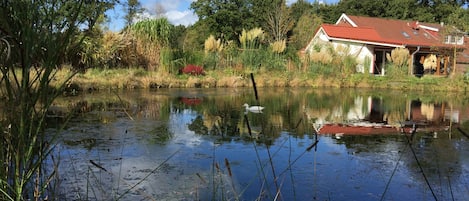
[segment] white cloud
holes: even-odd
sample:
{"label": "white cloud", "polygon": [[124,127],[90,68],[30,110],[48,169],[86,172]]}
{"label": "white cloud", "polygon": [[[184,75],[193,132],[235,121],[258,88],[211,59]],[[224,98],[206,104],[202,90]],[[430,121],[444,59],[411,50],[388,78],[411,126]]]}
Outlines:
{"label": "white cloud", "polygon": [[160,0],[158,1],[146,1],[141,5],[147,10],[142,17],[147,18],[153,18],[158,17],[155,15],[162,15],[166,17],[173,25],[181,25],[188,26],[193,24],[199,19],[189,8],[191,3],[196,0]]}
{"label": "white cloud", "polygon": [[181,25],[188,26],[194,24],[198,19],[198,17],[192,12],[188,10],[182,11],[173,10],[173,11],[166,12],[165,16],[166,16],[171,23],[175,25]]}

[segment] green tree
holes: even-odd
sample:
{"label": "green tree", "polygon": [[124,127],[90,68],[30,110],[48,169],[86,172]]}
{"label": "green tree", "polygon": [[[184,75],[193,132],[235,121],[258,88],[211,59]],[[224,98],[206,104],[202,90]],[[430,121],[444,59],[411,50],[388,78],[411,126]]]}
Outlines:
{"label": "green tree", "polygon": [[127,0],[127,1],[124,5],[125,14],[124,18],[126,23],[126,26],[130,26],[133,22],[134,21],[136,16],[144,11],[144,10],[141,6],[140,2],[137,0]]}
{"label": "green tree", "polygon": [[195,24],[187,28],[187,30],[183,43],[183,49],[184,51],[193,50],[202,50],[204,46],[204,42],[207,37],[211,34],[215,35],[215,34],[211,32],[206,23],[196,22]]}
{"label": "green tree", "polygon": [[250,9],[252,19],[249,19],[250,22],[252,22],[249,27],[244,27],[244,28],[249,29],[256,28],[254,27],[259,27],[266,31],[270,28],[266,27],[270,25],[268,25],[269,17],[273,11],[277,9],[281,4],[285,4],[285,0],[262,0],[264,1],[249,0],[251,5],[252,5],[251,10]]}
{"label": "green tree", "polygon": [[[335,6],[324,8],[325,13],[320,15],[326,17],[328,16],[324,14],[332,15],[330,9],[335,9],[336,11],[332,11],[334,17],[339,13],[345,13],[351,15],[355,15],[398,19],[409,20],[418,20],[424,22],[433,22],[437,23],[442,22],[448,22],[448,17],[456,10],[467,4],[467,0],[392,0],[386,1],[364,0],[342,0]],[[330,19],[325,19],[326,23]]]}
{"label": "green tree", "polygon": [[191,7],[198,16],[199,18],[199,23],[204,24],[217,38],[221,38],[226,41],[231,40],[236,41],[238,35],[244,28],[248,28],[252,27],[252,14],[249,0],[199,0],[191,3]]}
{"label": "green tree", "polygon": [[348,12],[342,12],[342,11],[338,9],[338,5],[336,4],[324,4],[317,6],[320,8],[316,11],[319,17],[320,15],[325,23],[334,24],[340,16],[342,13],[346,13]]}
{"label": "green tree", "polygon": [[382,15],[386,13],[387,5],[389,1],[364,0],[343,0],[338,3],[338,5],[337,9],[343,13],[346,13],[350,15],[361,15],[375,17],[385,17]]}
{"label": "green tree", "polygon": [[466,1],[458,0],[417,0],[417,8],[415,12],[416,14],[416,19],[421,21],[428,22],[436,22],[434,23],[446,22],[448,21],[448,17],[456,10],[464,5]]}
{"label": "green tree", "polygon": [[448,16],[448,23],[451,25],[453,25],[462,31],[467,32],[465,33],[469,32],[469,11],[467,8],[463,8],[461,7],[457,9],[454,12]]}
{"label": "green tree", "polygon": [[[311,13],[315,8],[313,5],[308,2],[304,0],[298,0],[290,6],[291,13],[291,17],[294,22],[296,22],[306,13]],[[317,3],[313,4],[316,5],[320,5]]]}
{"label": "green tree", "polygon": [[[45,129],[45,119],[47,111],[55,98],[60,95],[68,82],[74,74],[73,72],[63,78],[56,74],[62,59],[68,50],[75,48],[80,45],[86,33],[92,32],[99,17],[108,9],[114,5],[114,0],[80,0],[76,1],[54,0],[32,1],[19,0],[15,1],[1,1],[0,6],[0,67],[1,72],[0,87],[2,115],[0,122],[0,132],[2,133],[0,141],[0,161],[2,165],[0,169],[0,200],[24,200],[29,199],[42,200],[46,190],[53,175],[46,175],[43,170],[43,163],[53,148],[55,143],[46,140]],[[57,83],[57,79],[65,81]],[[55,85],[58,88],[50,88]]]}
{"label": "green tree", "polygon": [[170,47],[174,49],[183,49],[184,41],[185,35],[186,37],[187,28],[183,25],[178,25],[173,28],[170,34],[169,41]]}
{"label": "green tree", "polygon": [[297,50],[303,49],[312,38],[314,33],[317,29],[322,23],[322,19],[318,16],[309,12],[305,12],[300,18],[292,32],[293,32],[290,44]]}
{"label": "green tree", "polygon": [[413,19],[415,15],[415,0],[393,0],[388,2],[386,6],[386,14],[382,17],[387,17],[397,19],[407,20],[408,19]]}

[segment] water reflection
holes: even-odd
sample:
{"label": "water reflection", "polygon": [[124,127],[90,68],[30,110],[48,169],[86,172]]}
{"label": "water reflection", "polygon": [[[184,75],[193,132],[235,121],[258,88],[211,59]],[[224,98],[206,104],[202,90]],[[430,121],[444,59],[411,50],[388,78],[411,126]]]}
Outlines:
{"label": "water reflection", "polygon": [[[64,188],[72,186],[76,190],[71,193],[63,192],[64,197],[73,200],[77,195],[99,199],[115,198],[121,196],[126,200],[157,198],[157,200],[233,199],[252,200],[271,200],[277,196],[284,200],[396,200],[426,200],[432,197],[432,190],[439,199],[461,199],[469,193],[467,176],[469,172],[468,141],[456,128],[469,131],[469,114],[464,97],[458,94],[441,96],[433,94],[429,96],[390,91],[385,92],[323,89],[288,89],[259,89],[259,100],[255,100],[251,89],[168,89],[153,91],[130,91],[115,93],[84,94],[78,97],[67,97],[57,101],[51,113],[50,132],[68,112],[74,114],[65,130],[61,132],[60,153],[63,159],[62,166],[66,176],[89,175],[82,178],[62,181]],[[262,113],[245,113],[244,103],[259,104],[265,107]],[[93,195],[85,194],[90,182],[104,191]],[[110,172],[103,172],[87,161],[92,160],[106,168]],[[410,135],[406,125],[417,125],[417,133]],[[422,166],[425,176],[420,172]],[[315,149],[308,149],[315,144]]]}

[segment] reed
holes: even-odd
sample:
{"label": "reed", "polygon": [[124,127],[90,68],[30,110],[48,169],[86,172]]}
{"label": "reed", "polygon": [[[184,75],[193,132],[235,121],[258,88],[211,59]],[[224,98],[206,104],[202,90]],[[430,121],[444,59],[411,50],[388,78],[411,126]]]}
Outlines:
{"label": "reed", "polygon": [[[44,195],[49,189],[53,179],[56,175],[55,171],[49,172],[45,170],[44,163],[49,157],[55,145],[53,136],[45,136],[46,114],[54,99],[60,95],[76,72],[70,72],[62,75],[61,82],[57,82],[59,65],[66,52],[74,46],[76,41],[84,41],[78,36],[82,20],[96,20],[105,10],[108,2],[94,2],[77,1],[64,3],[52,0],[44,1],[6,1],[0,7],[0,28],[1,32],[0,59],[1,74],[0,87],[0,93],[3,97],[0,124],[1,137],[0,142],[0,162],[3,166],[0,170],[0,200],[39,200],[48,199]],[[95,11],[86,16],[80,15],[87,10],[87,6],[93,6]],[[88,28],[92,30],[94,24],[88,24]]]}
{"label": "reed", "polygon": [[[158,70],[167,71],[170,69],[159,68],[157,67],[161,67],[160,63],[162,48],[169,46],[169,37],[171,33],[172,27],[168,20],[165,18],[160,18],[158,19],[149,19],[138,22],[131,26],[127,30],[129,35],[135,38],[134,42],[136,47],[135,49],[138,54],[143,58],[142,63],[148,70],[153,71]],[[163,58],[164,61],[168,59]]]}

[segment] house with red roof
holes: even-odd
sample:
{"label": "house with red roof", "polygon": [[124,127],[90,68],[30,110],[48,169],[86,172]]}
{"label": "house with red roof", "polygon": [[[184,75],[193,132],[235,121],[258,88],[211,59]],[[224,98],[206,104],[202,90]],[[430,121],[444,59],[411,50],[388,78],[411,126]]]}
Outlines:
{"label": "house with red roof", "polygon": [[342,14],[335,24],[324,24],[319,27],[310,43],[305,47],[305,52],[311,55],[317,54],[322,51],[322,47],[330,45],[336,49],[346,47],[347,53],[355,57],[357,64],[356,72],[367,72],[378,75],[384,75],[386,70],[387,56],[396,48],[405,48],[409,51],[408,70],[409,74],[420,75],[427,74],[449,74],[455,65],[459,68],[454,72],[459,71],[460,66],[464,65],[464,61],[469,63],[469,57],[464,57],[464,51],[467,45],[465,42],[465,34],[453,27],[435,23],[424,23],[416,21],[411,21],[370,17],[356,16]]}

